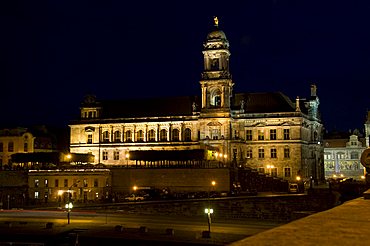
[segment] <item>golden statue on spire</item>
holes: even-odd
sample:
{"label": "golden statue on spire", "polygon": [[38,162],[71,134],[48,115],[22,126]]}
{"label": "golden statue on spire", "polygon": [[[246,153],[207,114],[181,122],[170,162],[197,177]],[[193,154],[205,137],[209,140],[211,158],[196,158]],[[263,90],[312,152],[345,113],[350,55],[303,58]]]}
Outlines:
{"label": "golden statue on spire", "polygon": [[214,19],[215,26],[218,27],[219,21],[217,16],[215,16]]}

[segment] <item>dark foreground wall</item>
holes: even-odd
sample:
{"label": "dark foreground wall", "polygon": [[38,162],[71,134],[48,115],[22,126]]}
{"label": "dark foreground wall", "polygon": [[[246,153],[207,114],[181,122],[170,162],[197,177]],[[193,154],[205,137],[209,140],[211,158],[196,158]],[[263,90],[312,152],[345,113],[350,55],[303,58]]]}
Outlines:
{"label": "dark foreground wall", "polygon": [[[229,169],[218,168],[212,169],[202,169],[198,168],[190,169],[189,168],[185,169],[176,168],[172,169],[169,168],[165,169],[156,168],[130,169],[120,169],[111,169],[112,179],[112,189],[113,193],[118,193],[122,192],[126,193],[132,191],[134,186],[141,187],[150,187],[159,189],[168,188],[171,192],[196,191],[206,191],[211,190],[228,192],[230,189],[230,180]],[[215,186],[210,183],[213,181],[217,182]]]}

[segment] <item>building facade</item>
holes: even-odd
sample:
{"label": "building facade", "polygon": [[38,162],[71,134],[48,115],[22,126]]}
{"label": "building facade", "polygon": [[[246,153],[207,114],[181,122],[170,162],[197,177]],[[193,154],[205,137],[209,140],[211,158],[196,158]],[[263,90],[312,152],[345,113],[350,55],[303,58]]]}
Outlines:
{"label": "building facade", "polygon": [[327,178],[335,178],[333,179],[342,178],[352,178],[356,180],[360,180],[364,178],[365,172],[364,166],[360,163],[361,155],[366,148],[365,143],[365,139],[358,136],[358,135],[353,134],[346,138],[337,137],[329,139],[329,138],[324,140],[324,154],[325,176]]}
{"label": "building facade", "polygon": [[12,160],[11,155],[18,153],[28,153],[47,152],[51,152],[56,151],[55,140],[54,142],[53,136],[49,134],[46,128],[42,127],[32,128],[33,129],[19,127],[17,128],[8,128],[0,130],[0,169],[8,168],[12,168]]}
{"label": "building facade", "polygon": [[135,166],[138,160],[130,154],[134,151],[151,152],[204,150],[203,158],[210,166],[235,167],[241,168],[248,167],[288,180],[292,180],[299,176],[306,178],[312,177],[319,180],[324,179],[322,134],[323,128],[319,111],[319,100],[316,86],[312,84],[309,98],[291,100],[281,92],[249,93],[234,93],[234,83],[230,71],[230,56],[229,43],[224,32],[218,28],[218,22],[215,22],[215,27],[207,36],[203,46],[204,66],[200,82],[200,96],[158,98],[137,100],[99,101],[93,96],[86,96],[80,107],[80,118],[70,123],[70,149],[72,153],[92,153],[95,158],[94,163],[115,166]]}
{"label": "building facade", "polygon": [[65,170],[29,170],[28,175],[28,196],[31,203],[41,203],[58,202],[61,206],[68,201],[80,202],[101,201],[108,198],[111,194],[111,177],[109,169],[67,169]]}

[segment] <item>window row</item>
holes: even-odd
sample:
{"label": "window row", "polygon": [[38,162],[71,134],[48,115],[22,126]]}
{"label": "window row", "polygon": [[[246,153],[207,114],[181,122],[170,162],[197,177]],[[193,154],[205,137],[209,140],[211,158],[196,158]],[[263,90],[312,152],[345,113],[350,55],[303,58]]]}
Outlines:
{"label": "window row", "polygon": [[[266,130],[257,130],[257,140],[267,140],[266,137]],[[270,129],[269,132],[269,139],[272,140],[277,140],[277,129]],[[248,141],[252,141],[253,139],[253,130],[249,129],[247,131],[246,129],[246,134],[245,139]],[[290,129],[283,129],[283,140],[290,140]]]}
{"label": "window row", "polygon": [[[64,179],[63,182],[63,184],[58,181],[60,181],[59,179],[55,179],[54,182],[54,186],[52,187],[60,187],[71,188],[72,185],[78,183],[75,181],[74,180],[73,184],[69,184],[69,180],[68,179]],[[40,181],[39,179],[35,179],[34,182],[34,186],[35,188],[40,187]],[[48,179],[44,179],[43,187],[50,187],[49,185],[49,181]],[[89,187],[88,185],[88,181],[87,179],[83,179],[83,187]],[[98,187],[99,184],[98,179],[94,179],[93,187]]]}
{"label": "window row", "polygon": [[[277,177],[278,175],[278,168],[273,166],[267,166],[266,170],[264,167],[258,168],[258,172],[261,173],[268,175],[272,177]],[[291,169],[290,167],[287,167],[283,168],[283,176],[286,178],[291,178],[292,176]]]}
{"label": "window row", "polygon": [[[270,158],[276,158],[278,157],[278,153],[277,148],[273,147],[274,148],[270,148],[269,155]],[[261,159],[265,158],[265,154],[266,154],[265,148],[261,147],[259,148],[258,149],[258,153],[257,157],[260,159]],[[289,147],[285,147],[283,151],[283,154],[284,158],[290,158],[290,149]],[[246,151],[246,158],[253,158],[253,152],[252,148],[248,148]]]}
{"label": "window row", "polygon": [[[183,133],[180,139],[180,132],[178,129],[174,129],[170,132],[165,129],[160,130],[158,135],[156,131],[152,129],[145,133],[142,129],[136,132],[129,130],[126,131],[122,137],[121,131],[116,131],[112,134],[108,131],[104,131],[101,138],[103,142],[107,143],[108,142],[153,142],[158,141],[162,142],[169,141],[192,141],[191,134],[191,129],[186,128]],[[89,144],[93,143],[93,135],[88,133],[87,138],[87,143]]]}
{"label": "window row", "polygon": [[[348,159],[346,154],[343,152],[339,152],[334,155],[330,153],[324,153],[324,158],[325,160],[329,160],[333,159],[334,156],[336,156],[336,159]],[[349,159],[360,159],[360,154],[357,152],[351,152],[349,157],[351,158]]]}
{"label": "window row", "polygon": [[[10,141],[9,143],[8,141],[7,150],[9,152],[14,152],[14,142]],[[28,144],[26,141],[23,146],[23,148],[24,152],[28,152]],[[0,152],[4,152],[4,143],[2,142],[0,142]]]}

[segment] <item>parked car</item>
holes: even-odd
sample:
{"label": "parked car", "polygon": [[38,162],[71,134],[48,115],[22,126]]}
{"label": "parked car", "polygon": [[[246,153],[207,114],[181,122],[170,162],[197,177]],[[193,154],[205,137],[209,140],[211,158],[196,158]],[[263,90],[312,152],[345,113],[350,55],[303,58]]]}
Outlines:
{"label": "parked car", "polygon": [[126,202],[127,201],[141,201],[145,200],[145,197],[141,195],[130,194],[132,195],[129,196],[124,198]]}

